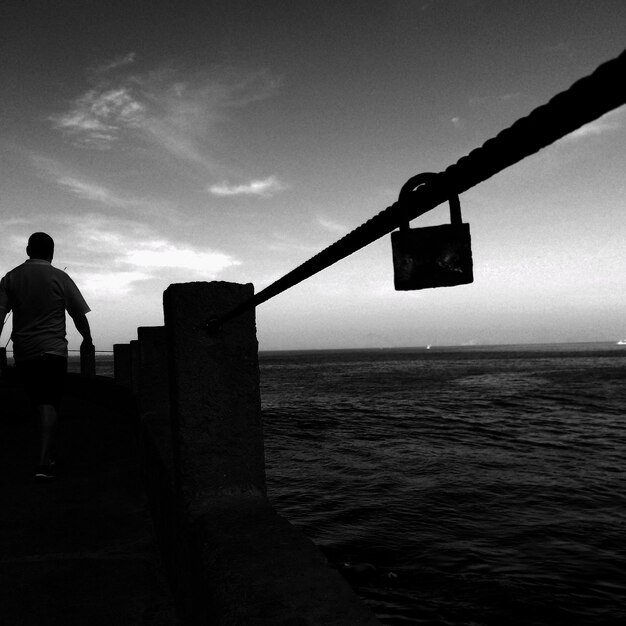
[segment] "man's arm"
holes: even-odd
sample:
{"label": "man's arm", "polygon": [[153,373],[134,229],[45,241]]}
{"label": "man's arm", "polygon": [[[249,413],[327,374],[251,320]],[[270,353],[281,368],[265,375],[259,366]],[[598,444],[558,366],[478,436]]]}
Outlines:
{"label": "man's arm", "polygon": [[3,277],[0,281],[0,336],[1,336],[7,314],[12,307],[11,306],[6,287],[6,277]]}
{"label": "man's arm", "polygon": [[7,315],[7,311],[4,307],[0,306],[0,335],[1,337],[5,321]]}
{"label": "man's arm", "polygon": [[73,317],[73,321],[78,332],[82,335],[83,339],[81,346],[81,350],[91,348],[93,348],[93,343],[89,323],[85,314]]}

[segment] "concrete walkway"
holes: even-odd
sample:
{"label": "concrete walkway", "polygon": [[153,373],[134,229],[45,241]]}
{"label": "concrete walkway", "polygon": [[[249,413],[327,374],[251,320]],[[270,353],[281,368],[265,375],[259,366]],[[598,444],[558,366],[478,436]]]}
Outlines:
{"label": "concrete walkway", "polygon": [[156,546],[147,500],[141,484],[135,425],[131,417],[68,394],[62,408],[58,434],[57,458],[58,478],[53,482],[42,484],[33,481],[37,450],[36,429],[26,401],[9,371],[0,382],[0,625],[5,626],[53,626],[170,625],[178,622]]}

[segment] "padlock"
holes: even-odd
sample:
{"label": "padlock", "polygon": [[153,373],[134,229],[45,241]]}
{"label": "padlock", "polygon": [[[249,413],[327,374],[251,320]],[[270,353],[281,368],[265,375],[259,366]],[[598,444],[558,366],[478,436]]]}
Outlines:
{"label": "padlock", "polygon": [[[451,223],[446,225],[410,229],[408,217],[398,230],[391,233],[394,271],[394,285],[396,290],[415,290],[473,283],[473,266],[469,223],[462,223],[460,202],[457,194],[451,194],[449,200]],[[425,182],[437,174],[424,174],[408,181],[414,183],[419,180]],[[403,199],[402,191],[399,198]]]}

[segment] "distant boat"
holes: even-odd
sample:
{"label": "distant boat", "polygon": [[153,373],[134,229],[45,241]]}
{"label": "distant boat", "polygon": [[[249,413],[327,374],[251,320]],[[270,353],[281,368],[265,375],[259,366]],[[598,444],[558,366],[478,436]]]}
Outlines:
{"label": "distant boat", "polygon": [[426,350],[430,350],[431,348],[431,344],[429,344],[426,346]]}
{"label": "distant boat", "polygon": [[616,345],[625,345],[626,347],[626,339],[622,339],[624,340],[619,340]]}

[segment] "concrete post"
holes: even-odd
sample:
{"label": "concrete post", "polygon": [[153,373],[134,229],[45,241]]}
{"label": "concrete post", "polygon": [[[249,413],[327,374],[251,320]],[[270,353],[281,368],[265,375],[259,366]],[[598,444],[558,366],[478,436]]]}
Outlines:
{"label": "concrete post", "polygon": [[96,373],[95,354],[95,347],[91,346],[90,348],[86,349],[81,348],[80,355],[80,372],[82,376],[95,377]]}
{"label": "concrete post", "polygon": [[177,486],[192,518],[210,506],[221,496],[264,497],[266,492],[264,455],[261,414],[258,357],[254,309],[223,325],[216,333],[208,334],[204,324],[206,319],[226,312],[253,295],[254,286],[223,282],[171,284],[164,293],[164,310],[169,359],[170,391]]}
{"label": "concrete post", "polygon": [[169,472],[173,474],[172,445],[172,434],[169,395],[167,351],[166,335],[164,326],[158,327],[138,327],[139,367],[141,374],[139,382],[138,403],[141,418],[160,456]]}
{"label": "concrete post", "polygon": [[131,389],[136,398],[138,396],[140,388],[141,373],[139,347],[139,340],[131,340],[130,343],[131,381]]}
{"label": "concrete post", "polygon": [[141,413],[152,412],[160,412],[166,414],[169,421],[169,394],[167,364],[167,350],[165,327],[138,327],[138,364],[142,374],[139,387],[139,405]]}
{"label": "concrete post", "polygon": [[114,352],[114,377],[116,384],[121,385],[129,388],[131,384],[131,363],[130,344],[116,344],[113,346]]}
{"label": "concrete post", "polygon": [[378,622],[306,537],[273,510],[266,497],[258,360],[254,309],[236,318],[209,334],[204,320],[227,312],[253,295],[253,286],[222,282],[171,284],[163,295],[168,353],[171,413],[174,434],[175,502],[184,505],[177,515],[176,536],[180,538],[173,551],[172,561],[185,623],[270,626],[296,624],[351,626],[374,626]]}

